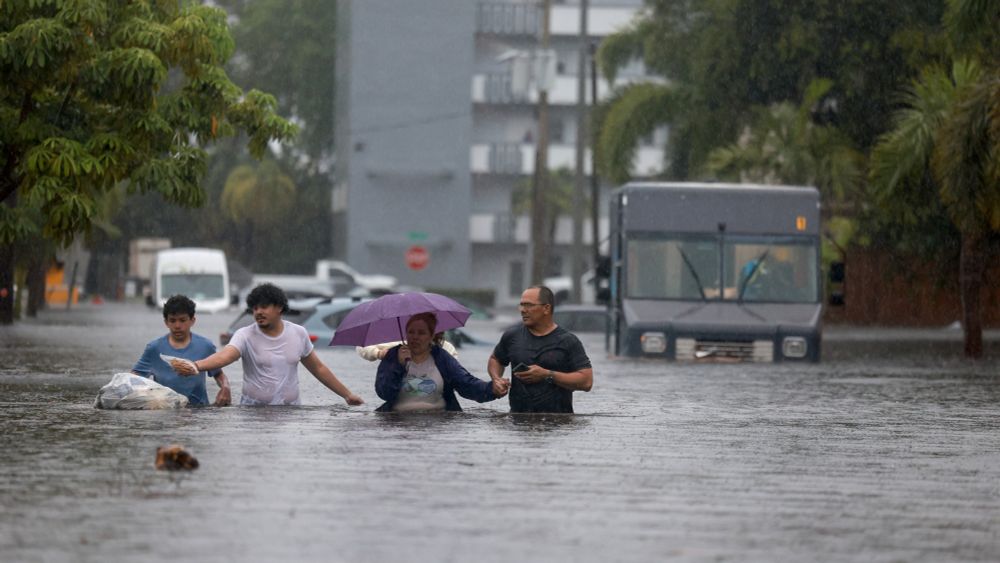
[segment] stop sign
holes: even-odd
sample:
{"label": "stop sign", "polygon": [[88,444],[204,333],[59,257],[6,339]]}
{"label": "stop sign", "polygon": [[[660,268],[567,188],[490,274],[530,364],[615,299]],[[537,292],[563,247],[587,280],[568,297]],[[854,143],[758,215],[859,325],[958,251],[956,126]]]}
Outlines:
{"label": "stop sign", "polygon": [[405,254],[405,260],[408,267],[413,270],[421,270],[425,268],[429,262],[429,252],[424,246],[418,245],[413,245],[408,248]]}

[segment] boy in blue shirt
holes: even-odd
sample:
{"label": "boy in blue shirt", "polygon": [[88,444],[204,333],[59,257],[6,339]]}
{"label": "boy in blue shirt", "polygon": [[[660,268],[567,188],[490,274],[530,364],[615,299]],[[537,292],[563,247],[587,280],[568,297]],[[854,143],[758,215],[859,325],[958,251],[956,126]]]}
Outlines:
{"label": "boy in blue shirt", "polygon": [[[174,295],[167,300],[163,308],[163,317],[169,333],[148,343],[143,353],[132,369],[132,373],[147,377],[187,397],[191,406],[197,405],[201,406],[209,404],[206,387],[206,372],[202,371],[192,376],[180,376],[160,355],[164,355],[193,360],[203,358],[216,352],[216,347],[206,338],[190,331],[195,322],[195,303],[184,295]],[[231,405],[231,393],[228,379],[220,368],[208,372],[220,387],[214,403],[216,407]]]}

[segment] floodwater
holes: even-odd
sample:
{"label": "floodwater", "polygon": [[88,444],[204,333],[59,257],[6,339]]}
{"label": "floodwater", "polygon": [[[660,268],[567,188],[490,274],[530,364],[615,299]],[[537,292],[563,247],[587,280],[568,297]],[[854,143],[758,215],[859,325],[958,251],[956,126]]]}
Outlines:
{"label": "floodwater", "polygon": [[[596,368],[594,391],[575,395],[576,416],[514,416],[507,413],[506,399],[481,405],[462,400],[465,413],[408,416],[375,414],[374,368],[349,349],[319,347],[321,358],[368,404],[349,408],[300,367],[303,407],[185,409],[178,411],[103,411],[91,407],[97,391],[117,371],[128,371],[147,341],[165,332],[159,314],[140,305],[107,304],[44,312],[40,318],[0,329],[0,558],[4,561],[398,561],[1000,561],[1000,404],[996,335],[990,336],[988,360],[975,364],[954,359],[962,347],[956,333],[827,330],[823,363],[815,365],[689,365],[606,359],[602,337],[583,338]],[[201,462],[199,470],[180,476],[153,469],[156,446],[182,442]],[[237,313],[199,316],[195,331],[214,339]],[[489,346],[461,349],[460,361],[484,379]],[[469,329],[493,341],[501,324],[478,322]],[[238,399],[241,375],[238,363],[228,369]]]}

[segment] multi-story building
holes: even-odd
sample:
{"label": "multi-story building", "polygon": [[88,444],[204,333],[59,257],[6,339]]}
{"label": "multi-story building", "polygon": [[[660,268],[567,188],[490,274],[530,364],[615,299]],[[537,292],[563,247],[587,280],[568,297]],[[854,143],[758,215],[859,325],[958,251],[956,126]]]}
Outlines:
{"label": "multi-story building", "polygon": [[[530,278],[530,212],[514,205],[515,193],[529,192],[535,165],[535,141],[538,137],[537,92],[512,88],[511,54],[535,52],[542,36],[543,11],[541,1],[397,0],[340,0],[338,19],[336,179],[334,190],[335,254],[362,271],[389,273],[405,283],[425,287],[486,288],[495,290],[498,305],[514,302]],[[576,149],[580,3],[552,0],[550,11],[550,47],[556,54],[556,76],[548,92],[549,122],[548,168],[574,170]],[[595,41],[628,24],[642,6],[642,0],[590,0],[588,35]],[[568,272],[572,233],[571,216],[557,220],[549,274]],[[662,170],[666,130],[660,130],[638,149],[635,170],[641,176]],[[641,63],[619,72],[619,82],[645,80]],[[602,79],[598,80],[598,97],[607,96],[612,88]],[[585,245],[591,243],[589,218],[583,227]],[[589,148],[584,169],[591,173]],[[606,232],[606,220],[601,220],[601,232]]]}

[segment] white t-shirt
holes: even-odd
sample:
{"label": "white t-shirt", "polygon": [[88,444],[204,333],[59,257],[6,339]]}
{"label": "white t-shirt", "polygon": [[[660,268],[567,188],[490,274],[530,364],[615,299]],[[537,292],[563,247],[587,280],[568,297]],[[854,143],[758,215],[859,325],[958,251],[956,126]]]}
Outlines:
{"label": "white t-shirt", "polygon": [[443,395],[444,381],[432,358],[434,357],[430,356],[422,362],[411,361],[407,363],[407,372],[404,376],[403,383],[393,410],[397,412],[437,410],[444,410],[445,402]]}
{"label": "white t-shirt", "polygon": [[242,405],[300,405],[297,369],[299,362],[313,351],[313,346],[306,331],[302,326],[283,320],[283,330],[279,336],[273,337],[267,335],[255,324],[238,329],[233,335],[228,345],[234,347],[240,352],[244,374],[241,401]]}

